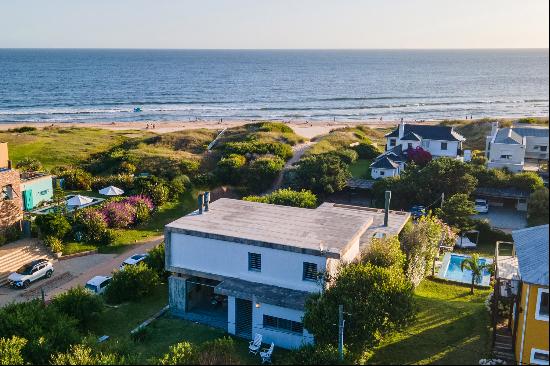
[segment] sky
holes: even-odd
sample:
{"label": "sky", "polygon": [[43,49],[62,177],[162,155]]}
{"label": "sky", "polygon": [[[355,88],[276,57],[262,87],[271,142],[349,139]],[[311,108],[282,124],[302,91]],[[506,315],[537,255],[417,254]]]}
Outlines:
{"label": "sky", "polygon": [[98,0],[88,1],[66,0],[0,0],[0,48],[174,48],[197,49],[358,49],[447,48],[549,48],[549,0],[270,0]]}

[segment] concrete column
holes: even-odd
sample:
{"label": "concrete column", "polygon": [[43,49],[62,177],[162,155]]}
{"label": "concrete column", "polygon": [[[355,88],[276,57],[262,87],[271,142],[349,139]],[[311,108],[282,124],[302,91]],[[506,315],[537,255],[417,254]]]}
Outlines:
{"label": "concrete column", "polygon": [[227,320],[228,318],[228,323],[227,330],[229,334],[233,334],[233,336],[236,332],[236,319],[235,315],[236,305],[235,297],[231,296],[228,296],[228,315]]}
{"label": "concrete column", "polygon": [[169,294],[169,300],[170,310],[172,314],[178,316],[182,316],[186,311],[186,277],[180,277],[170,276],[168,280]]}

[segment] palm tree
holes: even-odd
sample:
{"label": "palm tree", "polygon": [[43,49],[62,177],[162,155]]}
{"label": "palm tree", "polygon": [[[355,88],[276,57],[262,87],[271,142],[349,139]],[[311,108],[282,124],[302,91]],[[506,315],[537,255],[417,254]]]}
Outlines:
{"label": "palm tree", "polygon": [[472,277],[470,293],[474,295],[474,287],[475,283],[480,281],[483,275],[483,270],[492,270],[492,265],[485,263],[481,264],[479,261],[479,254],[472,254],[472,256],[463,260],[461,264],[461,269],[462,271],[466,270],[470,270],[472,273]]}

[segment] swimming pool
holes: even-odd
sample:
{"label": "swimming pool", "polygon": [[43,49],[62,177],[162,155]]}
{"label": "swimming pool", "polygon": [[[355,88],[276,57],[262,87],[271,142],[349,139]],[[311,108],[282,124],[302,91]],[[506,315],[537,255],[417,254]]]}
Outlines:
{"label": "swimming pool", "polygon": [[[442,265],[438,273],[437,277],[450,281],[463,283],[471,285],[472,273],[470,270],[461,271],[461,264],[463,260],[471,256],[451,253],[446,253],[442,262]],[[491,274],[488,270],[484,270],[481,280],[477,281],[475,285],[489,287]],[[494,260],[487,258],[480,257],[479,262],[481,264],[492,264]]]}

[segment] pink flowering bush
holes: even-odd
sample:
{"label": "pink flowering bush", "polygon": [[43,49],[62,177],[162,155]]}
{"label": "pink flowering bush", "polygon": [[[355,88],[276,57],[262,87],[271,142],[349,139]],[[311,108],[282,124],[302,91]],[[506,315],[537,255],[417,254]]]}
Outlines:
{"label": "pink flowering bush", "polygon": [[140,195],[123,198],[114,199],[107,203],[101,208],[101,212],[105,217],[109,227],[116,228],[124,228],[147,221],[149,219],[151,212],[154,208],[154,205],[152,201],[149,197]]}

